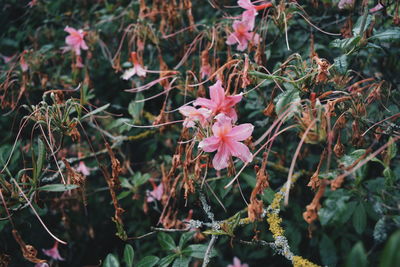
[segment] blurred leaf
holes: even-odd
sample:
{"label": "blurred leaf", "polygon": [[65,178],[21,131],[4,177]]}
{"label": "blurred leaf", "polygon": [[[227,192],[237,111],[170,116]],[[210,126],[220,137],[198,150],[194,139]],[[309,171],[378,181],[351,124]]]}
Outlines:
{"label": "blurred leaf", "polygon": [[81,119],[82,120],[86,118],[90,117],[107,109],[110,105],[111,104],[107,104],[105,105],[100,107],[84,115]]}
{"label": "blurred leaf", "polygon": [[163,249],[168,250],[174,251],[177,248],[173,239],[171,236],[163,232],[160,232],[158,235],[158,240],[160,244]]}
{"label": "blurred leaf", "polygon": [[[300,103],[300,99],[299,92],[297,89],[293,88],[294,89],[289,89],[278,95],[274,100],[276,104],[275,105],[275,109],[276,113],[278,116],[280,115],[288,109],[290,108],[290,109],[294,110],[294,108],[292,104],[296,104]],[[288,116],[289,119],[292,116]]]}
{"label": "blurred leaf", "polygon": [[352,249],[347,257],[346,263],[346,267],[363,267],[367,266],[367,256],[364,249],[362,242],[358,242]]}
{"label": "blurred leaf", "polygon": [[357,207],[354,213],[353,214],[353,225],[355,229],[358,234],[362,234],[364,232],[366,225],[367,218],[364,206],[361,201]]}
{"label": "blurred leaf", "polygon": [[139,93],[137,93],[134,101],[131,101],[128,107],[128,111],[131,116],[132,116],[134,123],[139,123],[141,118],[144,106],[144,102],[137,102],[135,101],[143,100],[144,98],[143,94]]}
{"label": "blurred leaf", "polygon": [[134,253],[134,249],[133,248],[130,244],[126,244],[124,250],[124,260],[127,266],[129,267],[133,266]]}
{"label": "blurred leaf", "polygon": [[379,267],[395,267],[399,265],[400,261],[400,252],[399,254],[400,248],[400,230],[397,230],[396,232],[391,235],[388,241],[385,246],[382,254],[381,254]]}
{"label": "blurred leaf", "polygon": [[381,32],[375,34],[368,39],[372,40],[378,40],[383,42],[396,41],[400,40],[400,30],[396,28],[392,28],[394,29],[388,29]]}
{"label": "blurred leaf", "polygon": [[137,267],[152,267],[156,265],[159,261],[159,258],[155,256],[147,256],[138,262]]}
{"label": "blurred leaf", "polygon": [[77,185],[69,184],[63,185],[65,184],[48,184],[50,185],[45,185],[38,188],[36,189],[38,190],[52,192],[62,192],[78,188],[80,187]]}
{"label": "blurred leaf", "polygon": [[323,264],[329,266],[336,266],[337,262],[336,249],[335,245],[333,242],[327,235],[323,234],[319,244],[319,252],[320,250],[321,259]]}
{"label": "blurred leaf", "polygon": [[190,262],[190,258],[186,257],[178,257],[180,258],[176,258],[172,266],[175,267],[188,267]]}
{"label": "blurred leaf", "polygon": [[335,68],[342,74],[345,74],[348,68],[347,56],[346,55],[342,55],[342,56],[335,58],[334,61]]}
{"label": "blurred leaf", "polygon": [[162,267],[166,267],[174,261],[174,260],[177,256],[176,254],[172,254],[170,255],[169,255],[161,259],[158,263],[159,266]]}
{"label": "blurred leaf", "polygon": [[116,256],[110,253],[111,254],[108,254],[104,261],[102,266],[105,267],[119,267],[120,265],[118,260]]}
{"label": "blurred leaf", "polygon": [[179,247],[182,251],[183,248],[186,244],[193,236],[195,233],[196,232],[189,231],[189,232],[182,234],[179,241]]}

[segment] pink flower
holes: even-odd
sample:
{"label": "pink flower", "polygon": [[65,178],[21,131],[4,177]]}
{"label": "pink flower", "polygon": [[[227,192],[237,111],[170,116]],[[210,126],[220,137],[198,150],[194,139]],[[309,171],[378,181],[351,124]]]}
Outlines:
{"label": "pink flower", "polygon": [[340,2],[338,4],[339,9],[344,9],[348,8],[348,9],[353,7],[354,3],[354,0],[340,0]]}
{"label": "pink flower", "polygon": [[144,77],[146,76],[146,71],[140,64],[137,57],[137,53],[135,52],[131,52],[131,60],[134,66],[131,68],[125,71],[122,77],[124,80],[128,80],[129,79],[136,74],[136,75]]}
{"label": "pink flower", "polygon": [[378,4],[374,7],[369,10],[371,13],[374,13],[379,11],[385,8],[379,1]]}
{"label": "pink flower", "polygon": [[79,164],[78,168],[76,170],[86,176],[90,175],[90,171],[88,167],[87,167],[83,161],[80,161]]}
{"label": "pink flower", "polygon": [[248,147],[239,141],[243,141],[252,135],[254,125],[247,123],[232,127],[232,119],[222,114],[216,115],[216,122],[212,128],[213,136],[206,138],[199,143],[199,148],[206,152],[213,152],[217,150],[217,152],[213,159],[213,165],[216,170],[220,170],[227,167],[230,156],[234,156],[239,158],[245,162],[250,162],[252,159],[252,155]]}
{"label": "pink flower", "polygon": [[247,48],[248,44],[248,42],[252,40],[253,39],[255,43],[259,42],[259,35],[250,31],[252,31],[251,23],[245,20],[239,21],[237,20],[233,22],[233,26],[234,32],[230,34],[228,38],[227,39],[226,44],[231,45],[238,43],[237,50],[242,51],[243,51]]}
{"label": "pink flower", "polygon": [[149,194],[147,198],[147,202],[153,202],[157,200],[161,200],[163,193],[163,186],[161,182],[158,186],[151,180],[150,180],[153,186],[153,190],[149,192]]}
{"label": "pink flower", "polygon": [[212,71],[211,65],[208,64],[206,65],[201,66],[200,72],[201,76],[201,79],[205,79],[203,78],[208,77],[211,75],[211,71]]}
{"label": "pink flower", "polygon": [[249,267],[249,265],[245,263],[243,265],[240,260],[241,259],[239,259],[236,257],[235,256],[233,260],[233,264],[234,265],[230,264],[226,267]]}
{"label": "pink flower", "polygon": [[247,10],[242,13],[242,21],[247,21],[249,24],[251,31],[254,27],[255,21],[255,17],[259,14],[256,12],[267,8],[272,7],[272,3],[268,2],[257,6],[253,4],[252,4],[250,0],[238,0],[237,2],[240,7]]}
{"label": "pink flower", "polygon": [[184,123],[183,121],[183,126],[188,128],[196,126],[195,125],[195,121],[199,121],[202,126],[203,126],[207,123],[207,119],[211,116],[212,111],[205,108],[201,108],[197,109],[191,106],[184,106],[179,108],[179,112],[183,115],[186,116]]}
{"label": "pink flower", "polygon": [[72,50],[75,51],[76,55],[80,55],[81,53],[81,49],[85,50],[89,49],[88,48],[84,40],[84,36],[87,34],[82,30],[77,30],[71,27],[66,26],[64,30],[65,31],[69,33],[69,36],[66,37],[65,41],[68,46],[64,48],[64,52]]}
{"label": "pink flower", "polygon": [[58,249],[58,242],[56,241],[51,249],[42,249],[43,253],[48,256],[54,259],[55,260],[64,261],[65,259],[60,256]]}
{"label": "pink flower", "polygon": [[34,267],[49,267],[48,263],[46,262],[39,262],[41,263],[36,263]]}
{"label": "pink flower", "polygon": [[231,96],[226,96],[220,80],[219,80],[212,86],[210,86],[210,99],[202,98],[197,98],[193,104],[195,106],[201,106],[206,108],[212,111],[214,115],[221,113],[223,113],[228,116],[232,118],[233,122],[237,120],[237,116],[236,112],[233,107],[236,104],[242,100],[242,94]]}
{"label": "pink flower", "polygon": [[84,66],[82,62],[82,60],[81,56],[77,56],[76,59],[76,65],[74,65],[78,68],[83,68]]}

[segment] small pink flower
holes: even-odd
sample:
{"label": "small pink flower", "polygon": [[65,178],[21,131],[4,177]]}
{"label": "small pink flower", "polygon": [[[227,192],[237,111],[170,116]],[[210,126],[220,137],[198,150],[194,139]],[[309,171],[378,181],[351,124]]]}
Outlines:
{"label": "small pink flower", "polygon": [[245,263],[242,264],[239,258],[235,257],[233,259],[233,264],[234,265],[230,264],[226,267],[249,267],[249,265]]}
{"label": "small pink flower", "polygon": [[257,10],[258,11],[268,8],[272,6],[272,3],[268,2],[260,5],[255,5],[249,0],[238,0],[237,2],[240,7],[246,10],[242,14],[242,21],[247,21],[249,24],[251,31],[254,27],[255,22],[255,18],[258,14]]}
{"label": "small pink flower", "polygon": [[145,77],[146,75],[146,69],[143,68],[140,64],[137,57],[137,53],[135,52],[131,52],[131,60],[134,66],[131,68],[125,71],[122,77],[124,80],[128,80],[129,79],[136,74],[138,76]]}
{"label": "small pink flower", "polygon": [[82,58],[81,56],[77,56],[76,58],[76,62],[75,66],[78,68],[83,68],[84,66],[84,64],[82,62]]}
{"label": "small pink flower", "polygon": [[147,198],[147,202],[153,202],[157,200],[161,200],[163,193],[163,186],[161,182],[158,186],[151,180],[150,181],[153,186],[153,190],[149,192],[149,194]]}
{"label": "small pink flower", "polygon": [[191,106],[184,106],[179,108],[179,112],[186,117],[184,123],[183,121],[183,126],[188,128],[193,127],[195,127],[195,121],[199,121],[202,126],[203,126],[207,123],[207,119],[211,116],[212,111],[205,108],[201,108],[197,109]]}
{"label": "small pink flower", "polygon": [[77,30],[71,27],[66,26],[64,30],[65,31],[69,33],[69,36],[66,37],[65,41],[68,46],[64,48],[64,52],[72,50],[76,52],[74,53],[79,56],[81,53],[81,49],[85,50],[89,49],[84,40],[84,37],[87,33],[82,30]]}
{"label": "small pink flower", "polygon": [[251,23],[245,20],[239,21],[237,20],[233,22],[233,26],[234,32],[230,34],[228,38],[227,39],[226,44],[231,45],[238,44],[237,48],[237,50],[242,51],[243,51],[247,48],[248,44],[248,42],[252,40],[256,43],[259,42],[260,38],[258,34],[251,32],[252,30]]}
{"label": "small pink flower", "polygon": [[217,150],[217,152],[213,159],[213,165],[216,170],[220,170],[227,167],[230,156],[238,157],[244,162],[250,162],[252,159],[252,154],[247,146],[239,141],[243,141],[250,137],[253,131],[254,127],[252,124],[248,123],[232,127],[232,119],[222,114],[216,115],[216,122],[212,128],[213,136],[206,138],[199,143],[199,148],[206,152],[213,152]]}
{"label": "small pink flower", "polygon": [[51,249],[42,249],[43,253],[48,256],[54,259],[55,260],[64,261],[65,259],[60,256],[58,249],[58,242],[56,241]]}
{"label": "small pink flower", "polygon": [[354,4],[354,0],[340,0],[340,2],[338,4],[339,9],[348,9],[352,8]]}
{"label": "small pink flower", "polygon": [[201,106],[206,108],[212,111],[214,115],[221,113],[223,113],[228,116],[232,118],[233,122],[237,120],[237,116],[236,112],[233,107],[236,104],[242,100],[242,94],[230,96],[226,96],[220,80],[218,80],[214,85],[209,87],[210,89],[210,99],[202,98],[197,98],[193,104],[195,106]]}
{"label": "small pink flower", "polygon": [[20,65],[21,69],[23,72],[27,72],[27,71],[29,67],[30,66],[26,63],[25,58],[26,57],[24,57],[27,52],[25,49],[21,54],[20,57]]}
{"label": "small pink flower", "polygon": [[374,7],[369,10],[371,13],[374,13],[379,11],[385,8],[379,1],[378,4]]}
{"label": "small pink flower", "polygon": [[86,176],[90,175],[90,171],[88,167],[87,167],[83,161],[80,161],[79,164],[78,168],[76,170]]}
{"label": "small pink flower", "polygon": [[5,64],[6,62],[6,64],[10,62],[14,57],[14,54],[13,56],[9,56],[1,55],[0,53],[0,56],[3,60]]}
{"label": "small pink flower", "polygon": [[42,262],[35,264],[35,266],[33,267],[49,267],[48,263],[46,262]]}

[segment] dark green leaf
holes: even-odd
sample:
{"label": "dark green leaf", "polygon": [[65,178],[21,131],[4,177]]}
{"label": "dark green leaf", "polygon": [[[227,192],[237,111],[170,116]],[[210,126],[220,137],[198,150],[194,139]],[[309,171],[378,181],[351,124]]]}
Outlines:
{"label": "dark green leaf", "polygon": [[177,248],[173,239],[171,236],[163,232],[160,232],[158,235],[158,240],[162,248],[166,250],[175,250]]}
{"label": "dark green leaf", "polygon": [[138,262],[138,263],[136,267],[152,267],[156,265],[159,261],[159,258],[155,256],[147,256]]}
{"label": "dark green leaf", "polygon": [[367,266],[367,256],[364,249],[362,242],[358,242],[352,249],[347,257],[346,263],[346,267],[363,267]]}
{"label": "dark green leaf", "polygon": [[287,90],[276,97],[274,100],[276,104],[275,109],[276,113],[278,116],[282,114],[285,111],[290,108],[290,109],[294,110],[294,106],[300,102],[299,92],[297,89],[293,88],[294,89]]}
{"label": "dark green leaf", "polygon": [[327,235],[323,234],[319,245],[319,249],[321,257],[322,263],[325,265],[332,266],[336,266],[337,262],[336,249],[335,245],[333,242]]}
{"label": "dark green leaf", "polygon": [[355,229],[358,234],[362,234],[364,232],[366,225],[366,221],[367,219],[365,210],[364,205],[360,202],[355,211],[353,214],[353,225]]}
{"label": "dark green leaf", "polygon": [[183,248],[190,239],[192,238],[195,233],[195,232],[190,231],[191,232],[184,233],[180,238],[179,243],[179,247],[182,251]]}
{"label": "dark green leaf", "polygon": [[180,258],[176,258],[172,266],[173,267],[188,267],[190,262],[190,258],[186,257],[178,257]]}
{"label": "dark green leaf", "polygon": [[396,41],[400,40],[400,30],[398,29],[389,29],[375,34],[368,39],[373,40],[378,40],[383,42]]}
{"label": "dark green leaf", "polygon": [[133,266],[134,253],[134,249],[133,248],[130,244],[126,244],[125,246],[124,253],[124,260],[127,266],[131,267],[132,266]]}
{"label": "dark green leaf", "polygon": [[[198,259],[203,259],[208,246],[206,245],[199,244],[196,244],[188,246],[188,250],[187,251],[191,257],[200,258]],[[211,252],[211,257],[213,257],[217,255],[215,250],[213,249]]]}
{"label": "dark green leaf", "polygon": [[391,235],[389,239],[384,248],[383,252],[381,256],[381,260],[379,266],[380,267],[395,267],[399,265],[400,261],[400,252],[399,254],[400,248],[400,230],[398,230],[393,234]]}
{"label": "dark green leaf", "polygon": [[166,267],[174,261],[174,260],[177,256],[176,254],[172,254],[170,255],[169,255],[161,259],[158,263],[159,266],[162,267]]}

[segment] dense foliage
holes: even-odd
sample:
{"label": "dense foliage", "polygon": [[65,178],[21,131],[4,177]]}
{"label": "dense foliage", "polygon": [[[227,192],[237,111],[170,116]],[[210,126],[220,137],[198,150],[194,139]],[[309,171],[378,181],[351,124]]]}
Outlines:
{"label": "dense foliage", "polygon": [[399,0],[254,1],[244,0],[68,0],[0,0],[0,111],[0,266],[234,266],[382,266],[396,266],[400,261],[400,156],[398,144],[400,137],[400,66],[398,59],[400,53]]}

